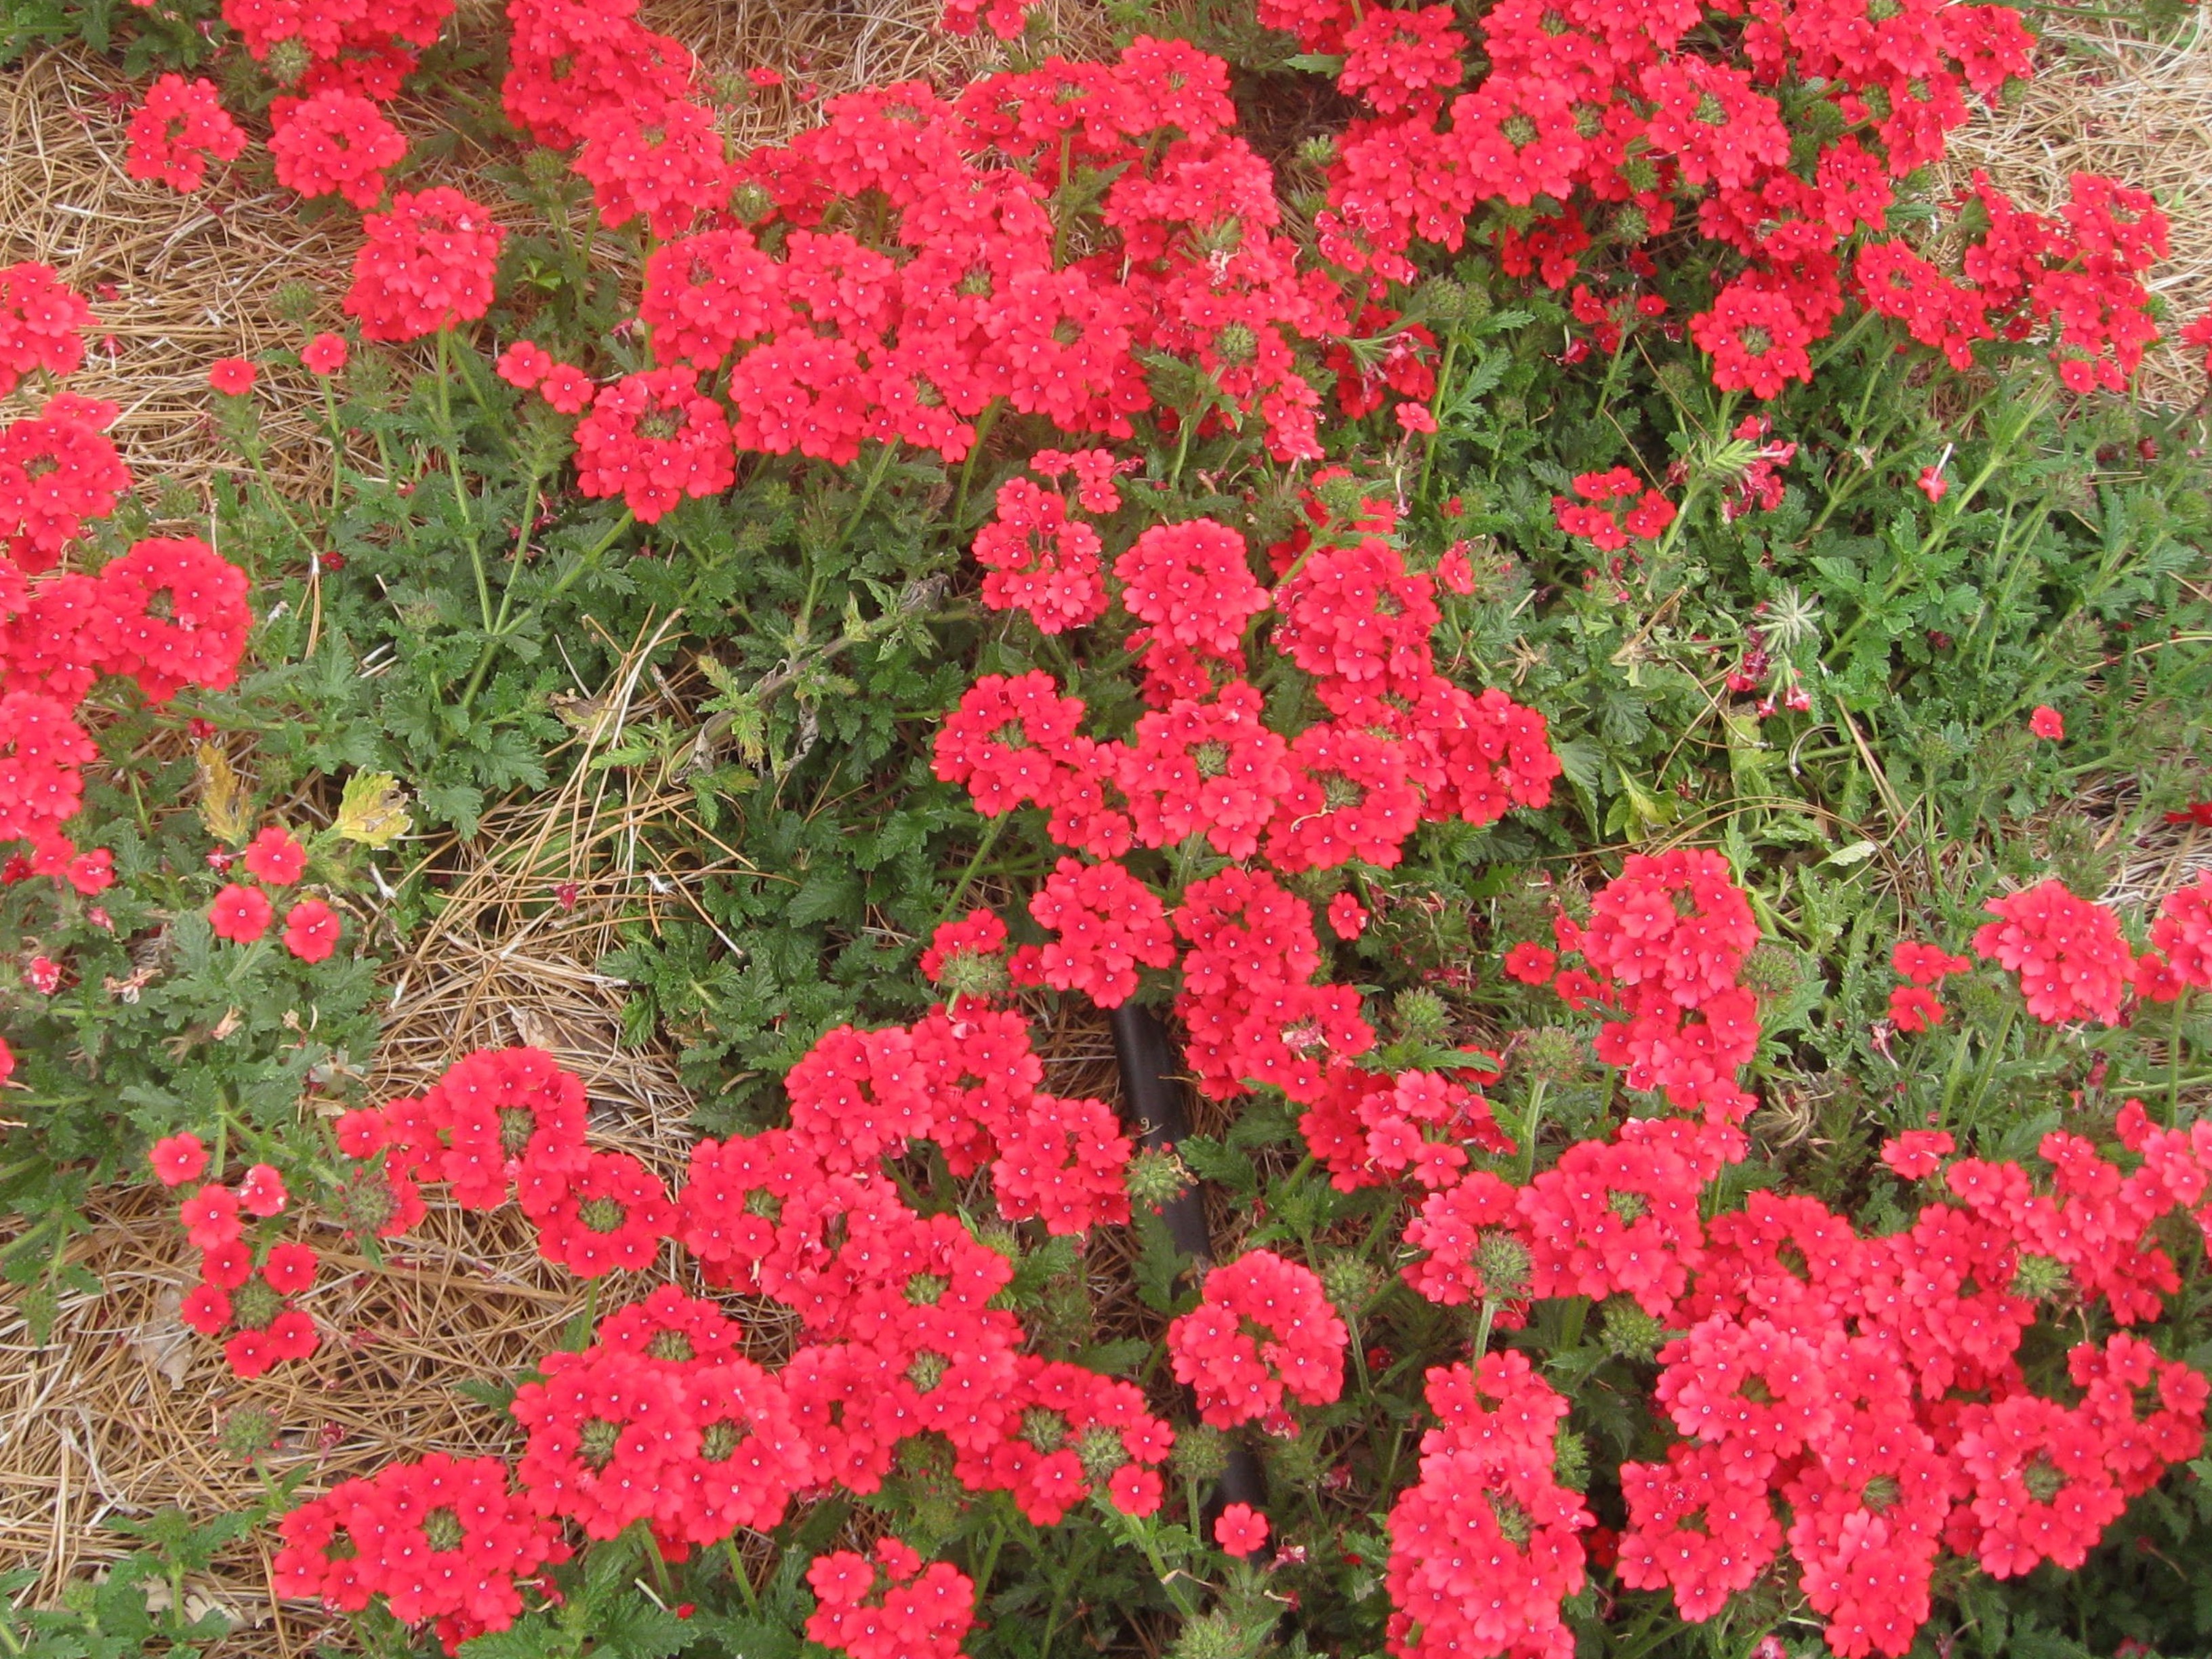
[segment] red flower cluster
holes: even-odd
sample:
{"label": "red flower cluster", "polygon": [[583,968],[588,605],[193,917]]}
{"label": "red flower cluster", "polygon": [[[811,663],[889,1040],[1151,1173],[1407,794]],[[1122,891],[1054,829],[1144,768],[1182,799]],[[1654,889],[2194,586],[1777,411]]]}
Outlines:
{"label": "red flower cluster", "polygon": [[2175,1000],[2186,988],[2212,990],[2212,875],[2200,875],[2194,883],[2172,891],[2163,902],[2149,929],[2149,948],[2137,959],[2133,975],[2138,994],[2149,1000],[2162,1002]]}
{"label": "red flower cluster", "polygon": [[585,142],[574,166],[576,173],[592,184],[600,218],[609,227],[619,227],[643,216],[653,237],[668,238],[690,229],[696,219],[726,204],[733,179],[714,110],[694,102],[672,99],[645,106],[614,101],[595,105],[578,122]]}
{"label": "red flower cluster", "polygon": [[85,350],[81,331],[96,320],[88,302],[64,283],[52,268],[34,261],[0,267],[0,398],[13,391],[22,377],[38,369],[55,377],[67,376],[81,364]]}
{"label": "red flower cluster", "polygon": [[920,1556],[896,1538],[885,1537],[877,1541],[873,1559],[844,1550],[818,1558],[807,1569],[807,1580],[818,1601],[805,1626],[809,1639],[855,1659],[955,1659],[974,1620],[974,1583],[948,1563],[933,1563],[924,1569]]}
{"label": "red flower cluster", "polygon": [[[421,50],[432,45],[453,9],[452,0],[222,0],[222,18],[240,37],[253,59],[265,62],[278,49],[298,54],[305,62],[295,89],[301,97],[332,87],[356,93],[381,103],[392,100],[416,64]],[[283,97],[272,105],[272,116],[282,122]]]}
{"label": "red flower cluster", "polygon": [[[669,210],[657,233],[703,211],[700,229],[654,252],[641,308],[658,362],[726,375],[738,447],[849,463],[864,441],[902,441],[957,461],[975,441],[976,419],[998,402],[1065,430],[1127,437],[1152,402],[1143,360],[1171,354],[1206,370],[1228,406],[1208,420],[1258,418],[1278,459],[1317,458],[1315,392],[1296,366],[1294,343],[1341,331],[1341,305],[1328,285],[1301,279],[1266,163],[1233,134],[1224,65],[1182,43],[1138,39],[1112,64],[1048,61],[1035,70],[981,76],[954,102],[911,82],[830,100],[824,125],[750,154],[732,168],[741,194],[769,204],[741,225],[720,206],[730,186],[706,112],[661,103],[642,83],[659,83],[653,38],[625,22],[593,30],[614,43],[599,60],[574,50],[574,30],[546,29],[554,0],[513,0],[518,27],[507,104],[546,143],[591,137],[580,165],[605,188],[619,171],[622,194],[606,204],[625,216],[648,183]],[[842,227],[860,198],[881,204],[881,231],[865,243]],[[640,137],[633,105],[664,128],[658,147]],[[1079,234],[1054,222],[1063,216],[1095,199]]]}
{"label": "red flower cluster", "polygon": [[1944,978],[1967,970],[1972,964],[1968,957],[1950,955],[1934,945],[1901,940],[1893,948],[1893,969],[1908,982],[1893,989],[1889,1000],[1890,1017],[1899,1031],[1917,1034],[1945,1021],[1948,1011],[1931,989]]}
{"label": "red flower cluster", "polygon": [[[2204,1165],[2192,1147],[2125,1176],[2075,1137],[2051,1135],[2040,1150],[2055,1175],[2048,1194],[2020,1165],[1960,1162],[1947,1171],[1956,1204],[1930,1203],[1905,1232],[1864,1237],[1813,1200],[1762,1194],[1701,1229],[1692,1211],[1663,1244],[1673,1267],[1646,1311],[1689,1333],[1662,1349],[1658,1398],[1685,1437],[1663,1463],[1623,1466],[1631,1524],[1620,1544],[1622,1583],[1673,1590],[1683,1617],[1703,1620],[1764,1571],[1786,1540],[1832,1650],[1845,1658],[1905,1652],[1929,1612],[1929,1581],[1945,1549],[2003,1577],[2048,1559],[2073,1566],[2126,1501],[2203,1443],[2206,1379],[2128,1335],[2075,1346],[2069,1368],[2092,1398],[2069,1408],[2028,1392],[2014,1355],[2044,1296],[2100,1305],[2123,1323],[2153,1316],[2179,1281],[2152,1231],[2180,1198],[2168,1177],[2200,1191]],[[1915,1177],[1933,1172],[1951,1138],[1916,1133],[1884,1150],[1892,1165]],[[2092,1384],[2109,1371],[2128,1380],[2099,1392]]]}
{"label": "red flower cluster", "polygon": [[[113,403],[61,392],[48,398],[37,416],[0,425],[0,841],[27,841],[31,854],[9,860],[8,880],[32,873],[56,878],[91,896],[112,884],[112,856],[105,848],[81,854],[62,829],[82,800],[82,769],[97,752],[76,714],[101,674],[131,678],[149,702],[163,702],[187,684],[220,690],[234,683],[251,624],[245,575],[196,539],[144,538],[91,574],[56,568],[88,524],[112,511],[131,477],[103,432],[121,413]],[[44,265],[22,264],[0,270],[0,392],[33,368],[65,374],[82,359],[78,331],[91,311]]]}
{"label": "red flower cluster", "polygon": [[[274,1168],[256,1164],[235,1190],[214,1182],[199,1187],[179,1206],[188,1242],[201,1252],[201,1279],[184,1297],[179,1316],[184,1323],[210,1337],[231,1330],[224,1354],[236,1376],[258,1377],[283,1360],[307,1358],[320,1341],[313,1320],[288,1299],[312,1287],[319,1261],[314,1250],[302,1243],[277,1243],[258,1255],[246,1237],[240,1212],[266,1219],[283,1212],[289,1200]],[[209,1167],[206,1149],[196,1136],[182,1133],[158,1141],[149,1158],[161,1182],[173,1188],[198,1178]]]}
{"label": "red flower cluster", "polygon": [[1202,1420],[1219,1429],[1260,1420],[1272,1434],[1296,1434],[1298,1426],[1286,1407],[1286,1398],[1311,1407],[1328,1404],[1340,1395],[1347,1331],[1312,1270],[1264,1249],[1250,1251],[1206,1274],[1199,1305],[1170,1324],[1166,1344],[1176,1379],[1192,1386]]}
{"label": "red flower cluster", "polygon": [[577,479],[581,493],[593,496],[621,495],[641,522],[655,523],[684,498],[717,495],[734,483],[734,457],[726,421],[720,404],[698,393],[695,374],[676,368],[632,374],[598,390],[590,411],[575,428]]}
{"label": "red flower cluster", "polygon": [[[1141,967],[1166,967],[1176,959],[1173,939],[1160,898],[1117,863],[1087,865],[1064,856],[1030,904],[1030,915],[1053,936],[1035,957],[1036,975],[1057,989],[1085,991],[1100,1007],[1118,1007],[1136,988]],[[1024,969],[1018,956],[1014,968],[1018,976]]]}
{"label": "red flower cluster", "polygon": [[[210,927],[217,938],[244,945],[264,938],[274,918],[274,906],[263,887],[233,882],[226,884],[217,894],[208,912]],[[282,939],[289,955],[311,963],[324,961],[334,952],[343,929],[340,915],[322,899],[307,896],[293,904],[286,915]],[[307,850],[282,827],[270,826],[260,831],[242,856],[248,873],[269,887],[292,885],[305,872]]]}
{"label": "red flower cluster", "polygon": [[[592,1348],[550,1357],[514,1406],[531,1436],[518,1470],[526,1507],[605,1538],[642,1520],[669,1556],[777,1521],[793,1492],[831,1485],[875,1491],[908,1437],[936,1433],[953,1449],[955,1476],[971,1491],[1010,1491],[1039,1524],[1050,1524],[1094,1489],[1133,1514],[1155,1510],[1171,1436],[1132,1385],[1021,1353],[1018,1321],[992,1304],[1012,1276],[1007,1256],[979,1243],[954,1215],[917,1215],[880,1165],[933,1135],[956,1173],[989,1164],[1003,1213],[1069,1234],[1129,1215],[1121,1174],[1131,1150],[1106,1106],[1038,1093],[1042,1073],[1021,1021],[978,997],[890,1031],[833,1030],[791,1074],[792,1127],[694,1146],[689,1179],[675,1202],[635,1159],[586,1147],[582,1086],[540,1052],[513,1048],[468,1056],[423,1095],[339,1120],[340,1148],[364,1166],[341,1200],[354,1225],[392,1236],[424,1213],[419,1182],[443,1180],[463,1205],[489,1208],[514,1194],[539,1231],[541,1252],[584,1275],[646,1266],[672,1235],[700,1259],[708,1280],[775,1299],[797,1313],[805,1339],[781,1371],[766,1373],[739,1357],[744,1328],[715,1306],[664,1288],[602,1322]],[[939,939],[938,962],[1003,945],[1004,929],[970,919]]]}
{"label": "red flower cluster", "polygon": [[457,1459],[434,1452],[416,1462],[389,1466],[368,1479],[350,1479],[284,1515],[278,1527],[282,1543],[272,1564],[271,1586],[277,1595],[313,1598],[334,1610],[360,1612],[382,1594],[395,1618],[409,1625],[432,1619],[448,1654],[475,1635],[507,1628],[523,1610],[522,1589],[570,1553],[556,1523],[533,1513],[511,1488],[508,1467],[497,1458]]}
{"label": "red flower cluster", "polygon": [[1095,528],[1070,514],[1073,503],[1060,494],[1042,489],[1026,478],[1014,477],[1001,485],[996,495],[994,518],[978,531],[972,550],[977,563],[986,569],[981,598],[994,610],[1020,609],[1042,632],[1049,635],[1093,622],[1106,611],[1107,599],[1099,556],[1103,544]]}
{"label": "red flower cluster", "polygon": [[[38,575],[53,568],[88,522],[106,517],[131,483],[131,474],[101,428],[119,412],[113,406],[64,394],[48,400],[39,416],[0,425],[0,548],[23,575]],[[14,586],[0,575],[0,585]]]}
{"label": "red flower cluster", "polygon": [[385,170],[397,165],[407,153],[405,140],[373,100],[337,85],[293,103],[276,126],[268,144],[278,182],[307,198],[336,193],[358,210],[373,208],[385,192]]}
{"label": "red flower cluster", "polygon": [[1574,1007],[1595,999],[1627,1016],[1603,1025],[1597,1038],[1598,1058],[1624,1069],[1631,1088],[1662,1092],[1677,1110],[1702,1109],[1714,1123],[1740,1123],[1755,1103],[1735,1079],[1755,1051],[1759,1031],[1755,999],[1738,984],[1739,969],[1759,933],[1747,896],[1734,883],[1725,859],[1708,850],[1677,849],[1657,857],[1631,854],[1620,876],[1595,896],[1587,930],[1561,916],[1554,925],[1561,951],[1582,953],[1594,974],[1570,968],[1556,974],[1553,986]]}
{"label": "red flower cluster", "polygon": [[246,149],[247,137],[222,106],[216,84],[205,79],[187,80],[174,73],[161,76],[148,90],[129,125],[125,170],[131,178],[143,181],[162,180],[181,194],[197,191],[204,182],[208,161],[233,161]]}
{"label": "red flower cluster", "polygon": [[354,261],[352,285],[342,304],[345,313],[359,319],[363,337],[377,341],[406,342],[484,315],[493,300],[493,273],[505,232],[478,206],[450,187],[440,186],[422,192],[396,192],[386,211],[368,215],[363,222],[365,242]]}
{"label": "red flower cluster", "polygon": [[1484,1354],[1476,1366],[1437,1367],[1427,1372],[1427,1398],[1440,1425],[1423,1435],[1419,1480],[1402,1493],[1390,1513],[1389,1582],[1393,1607],[1387,1627],[1389,1652],[1403,1659],[1445,1655],[1562,1655],[1572,1652],[1574,1638],[1559,1614],[1561,1601],[1583,1589],[1586,1553],[1579,1534],[1595,1523],[1577,1495],[1558,1479],[1554,1436],[1569,1407],[1518,1352]]}
{"label": "red flower cluster", "polygon": [[2124,386],[2152,336],[2142,274],[2163,244],[2165,224],[2144,195],[2084,174],[2057,220],[2021,212],[1978,176],[1974,190],[1988,226],[1968,239],[1956,279],[1883,231],[1893,181],[1942,158],[1947,133],[2030,67],[2030,38],[2014,10],[1999,5],[1856,0],[1759,12],[1740,30],[1702,35],[1697,8],[1674,4],[1629,15],[1595,4],[1510,0],[1488,7],[1470,31],[1438,7],[1365,13],[1342,0],[1264,0],[1261,21],[1295,33],[1306,52],[1340,58],[1337,85],[1374,112],[1351,123],[1329,171],[1329,205],[1316,220],[1324,256],[1383,285],[1418,281],[1417,240],[1455,251],[1472,235],[1489,238],[1503,270],[1566,288],[1596,247],[1648,276],[1650,243],[1690,221],[1721,254],[1711,306],[1688,322],[1721,386],[1767,398],[1811,375],[1810,345],[1831,332],[1851,295],[1962,364],[1977,340],[2048,333],[2062,379],[2075,390]]}
{"label": "red flower cluster", "polygon": [[1635,473],[1626,467],[1616,467],[1606,472],[1582,474],[1572,483],[1578,502],[1565,495],[1553,496],[1553,504],[1557,526],[1568,534],[1589,538],[1601,551],[1615,552],[1628,546],[1632,539],[1652,540],[1662,533],[1676,517],[1676,507],[1660,490],[1645,488]]}
{"label": "red flower cluster", "polygon": [[2057,880],[2050,880],[1988,903],[1984,909],[1999,919],[1978,927],[1972,940],[1975,952],[2018,975],[2029,1011],[2046,1024],[2089,1018],[2107,1024],[2116,1023],[2134,969],[2134,960],[2112,912],[2075,895]]}
{"label": "red flower cluster", "polygon": [[[1430,634],[1439,620],[1431,576],[1409,571],[1389,539],[1392,512],[1373,501],[1340,532],[1310,499],[1311,526],[1270,552],[1282,579],[1270,602],[1237,533],[1206,519],[1146,529],[1114,563],[1121,606],[1130,617],[1146,704],[1126,739],[1098,741],[1080,732],[1085,708],[1043,672],[980,678],[946,720],[934,746],[937,776],[967,787],[979,811],[994,817],[1026,804],[1044,808],[1051,838],[1101,860],[1200,838],[1218,854],[1294,872],[1337,868],[1356,859],[1388,867],[1424,819],[1488,823],[1515,805],[1542,806],[1560,769],[1540,717],[1493,690],[1473,696],[1436,672]],[[1224,1098],[1267,1083],[1310,1107],[1335,1089],[1356,1099],[1364,1085],[1334,1075],[1374,1043],[1352,990],[1310,982],[1322,964],[1310,906],[1260,868],[1228,870],[1189,884],[1168,916],[1186,946],[1177,1008],[1189,1033],[1185,1052],[1203,1089]],[[1164,943],[1130,884],[1095,872],[1082,878],[1112,886],[1151,955],[1116,940],[1103,963],[1063,942],[1017,954],[1015,968],[1114,1006],[1133,988],[1135,965],[1168,965]],[[1407,1157],[1373,1166],[1395,1174],[1411,1166],[1415,1143],[1443,1138],[1419,1158],[1425,1170],[1449,1161],[1443,1142],[1489,1129],[1478,1098],[1470,1112],[1459,1106],[1340,1132],[1346,1116],[1308,1125],[1309,1142],[1348,1148],[1339,1174],[1369,1169],[1368,1127]],[[1247,662],[1245,636],[1258,634],[1312,678],[1315,698],[1331,715],[1288,741],[1271,728]],[[1017,540],[1020,526],[1067,525],[1064,503],[1018,479],[977,545],[994,581],[1011,568],[1042,569],[1036,543]],[[1103,508],[1112,497],[1107,459],[1052,455],[1044,471],[1069,467]],[[1060,565],[1094,581],[1091,542],[1062,536],[1058,544],[1080,554]],[[1358,900],[1340,891],[1331,903],[1332,927],[1357,932]],[[1053,889],[1043,900],[1054,918],[1069,915],[1070,893]]]}

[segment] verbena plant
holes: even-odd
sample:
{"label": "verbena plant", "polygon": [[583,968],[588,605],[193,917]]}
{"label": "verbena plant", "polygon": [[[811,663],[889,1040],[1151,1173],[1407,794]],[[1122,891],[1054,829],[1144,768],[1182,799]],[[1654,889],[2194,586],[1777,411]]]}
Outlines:
{"label": "verbena plant", "polygon": [[[82,1191],[149,1157],[203,1264],[182,1312],[244,1377],[314,1360],[318,1224],[392,1238],[436,1202],[523,1208],[546,1256],[592,1283],[574,1340],[508,1390],[515,1458],[428,1456],[296,1501],[270,1533],[276,1592],[345,1611],[368,1646],[477,1654],[1726,1653],[2185,1650],[2209,1629],[2186,1561],[2203,1547],[2208,885],[2114,886],[2124,848],[2206,826],[2203,423],[2126,397],[2161,317],[2143,284],[2167,232],[2148,196],[2085,174],[2057,214],[1926,195],[1945,133],[2029,67],[2027,24],[2006,6],[1337,8],[1127,16],[1114,58],[1071,64],[1000,4],[1008,66],[963,88],[863,90],[787,143],[733,155],[686,52],[613,4],[515,0],[495,50],[455,38],[432,4],[21,9],[14,39],[80,36],[160,77],[129,130],[125,166],[189,191],[233,168],[363,219],[345,317],[283,353],[210,366],[211,401],[236,459],[210,526],[132,494],[106,405],[62,392],[0,433],[9,868],[12,1273],[50,1320]],[[535,1050],[468,1055],[420,1099],[363,1100],[375,964],[446,902],[425,840],[568,785],[578,768],[690,793],[640,832],[671,866],[709,866],[695,921],[634,927],[599,968],[631,986],[630,1036],[673,1043],[701,1106],[682,1185],[591,1143],[583,1086]],[[1033,1028],[1134,1005],[1170,1017],[1199,1132],[1147,1150],[1107,1103],[1049,1093]],[[76,366],[91,309],[40,266],[0,271],[0,374],[39,392]],[[181,1596],[143,1622],[103,1589],[0,1626],[13,1647],[55,1655],[208,1638]],[[271,486],[257,412],[280,387],[323,410],[331,483],[311,500]],[[476,197],[384,112],[410,82],[456,115]],[[110,1585],[206,1565],[181,1518]],[[1194,1260],[1164,1218],[1198,1185],[1217,1230]]]}

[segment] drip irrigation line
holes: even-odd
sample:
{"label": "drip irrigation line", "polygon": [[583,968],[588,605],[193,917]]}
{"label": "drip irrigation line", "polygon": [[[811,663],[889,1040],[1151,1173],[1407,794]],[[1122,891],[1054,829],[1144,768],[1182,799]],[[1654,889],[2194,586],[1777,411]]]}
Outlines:
{"label": "drip irrigation line", "polygon": [[[1171,1153],[1189,1131],[1180,1074],[1180,1059],[1158,1016],[1149,1008],[1127,1001],[1110,1013],[1125,1122],[1145,1149]],[[1204,1532],[1229,1503],[1242,1503],[1265,1512],[1267,1492],[1261,1464],[1241,1435],[1230,1440],[1226,1466],[1194,1520]],[[1178,1253],[1192,1258],[1197,1273],[1215,1261],[1201,1193],[1194,1183],[1157,1209]],[[1182,1391],[1187,1416],[1196,1415],[1194,1396],[1187,1387]],[[1263,1553],[1273,1553],[1272,1535]]]}

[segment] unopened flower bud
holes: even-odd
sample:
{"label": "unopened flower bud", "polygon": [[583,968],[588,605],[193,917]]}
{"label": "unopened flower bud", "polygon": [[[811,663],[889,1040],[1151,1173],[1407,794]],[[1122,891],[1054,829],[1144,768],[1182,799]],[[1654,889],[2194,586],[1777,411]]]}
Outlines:
{"label": "unopened flower bud", "polygon": [[1174,1152],[1147,1148],[1139,1151],[1127,1166],[1125,1180],[1132,1203],[1154,1209],[1176,1198],[1191,1184],[1190,1173]]}

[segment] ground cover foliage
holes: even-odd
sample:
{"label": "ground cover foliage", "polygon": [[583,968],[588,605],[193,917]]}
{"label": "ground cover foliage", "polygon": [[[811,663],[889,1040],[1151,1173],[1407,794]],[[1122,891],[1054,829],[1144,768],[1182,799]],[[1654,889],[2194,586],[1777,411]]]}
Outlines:
{"label": "ground cover foliage", "polygon": [[[303,219],[358,223],[353,270],[292,295],[296,347],[209,364],[209,418],[232,457],[208,503],[131,472],[108,404],[67,391],[102,303],[27,263],[0,271],[0,815],[6,948],[7,1273],[33,1340],[97,1283],[70,1255],[93,1186],[156,1180],[201,1263],[179,1314],[242,1379],[319,1364],[329,1249],[400,1250],[432,1206],[519,1213],[591,1299],[560,1347],[477,1401],[511,1454],[442,1448],[325,1490],[307,1462],[271,1463],[251,1510],[129,1518],[141,1550],[46,1596],[19,1574],[0,1635],[26,1654],[220,1651],[234,1635],[185,1584],[245,1535],[333,1649],[472,1655],[1620,1654],[2190,1653],[2212,1638],[2205,1587],[2212,967],[2204,419],[2130,397],[2148,343],[2212,337],[2151,294],[2166,223],[2129,181],[2081,176],[2057,215],[1929,187],[1947,133],[2031,70],[2036,15],[1998,4],[1109,7],[1113,52],[1073,62],[1011,0],[943,19],[1003,41],[1004,66],[963,86],[896,85],[832,100],[788,142],[738,151],[722,130],[746,99],[812,94],[771,64],[717,83],[617,0],[524,0],[464,28],[439,3],[14,0],[10,47],[79,40],[143,79],[116,164],[187,192],[293,191]],[[371,1095],[380,973],[447,902],[442,848],[578,781],[684,803],[577,848],[549,915],[684,872],[696,904],[620,911],[627,1036],[678,1052],[694,1137],[641,1159],[548,1054],[473,1052],[419,1097]],[[1132,1003],[1167,1018],[1193,1095],[1194,1134],[1148,1148],[1109,1101],[1049,1093],[1041,1055]],[[261,423],[280,398],[321,410],[328,489],[278,489]],[[1206,1259],[1181,1253],[1161,1207],[1196,1188],[1214,1224]],[[223,1430],[250,1464],[284,1426],[248,1405]],[[1258,1492],[1216,1491],[1238,1447],[1257,1456]]]}

